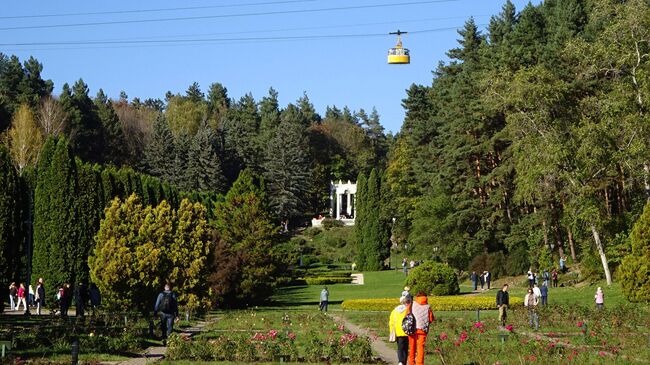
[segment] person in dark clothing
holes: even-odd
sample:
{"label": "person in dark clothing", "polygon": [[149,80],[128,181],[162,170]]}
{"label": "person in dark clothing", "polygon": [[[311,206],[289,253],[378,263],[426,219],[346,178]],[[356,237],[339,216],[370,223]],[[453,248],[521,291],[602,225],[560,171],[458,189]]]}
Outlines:
{"label": "person in dark clothing", "polygon": [[474,270],[470,276],[470,280],[472,281],[473,286],[473,290],[475,291],[477,290],[478,280],[478,276]]}
{"label": "person in dark clothing", "polygon": [[70,291],[70,284],[65,283],[59,290],[59,299],[60,315],[63,317],[67,317],[69,308],[71,303],[72,295]]}
{"label": "person in dark clothing", "polygon": [[501,290],[497,292],[496,299],[496,304],[499,310],[499,316],[498,318],[504,327],[507,317],[507,313],[506,311],[509,305],[509,301],[508,284],[504,284]]}
{"label": "person in dark clothing", "polygon": [[96,312],[100,306],[101,304],[101,295],[99,289],[96,285],[97,284],[92,283],[89,290],[89,294],[91,307],[93,315],[97,313]]}
{"label": "person in dark clothing", "polygon": [[484,288],[485,283],[484,279],[485,279],[483,275],[479,275],[479,278],[482,291]]}
{"label": "person in dark clothing", "polygon": [[89,299],[88,291],[83,283],[79,283],[75,292],[76,314],[79,317],[85,317],[85,309]]}
{"label": "person in dark clothing", "polygon": [[488,291],[491,287],[491,273],[489,271],[485,271],[485,279]]}
{"label": "person in dark clothing", "polygon": [[540,289],[541,295],[541,304],[544,306],[548,305],[547,304],[548,290],[548,286],[545,284],[544,283]]}
{"label": "person in dark clothing", "polygon": [[45,291],[43,278],[39,278],[38,280],[38,284],[36,290],[36,297],[37,315],[41,315],[41,309],[46,306],[44,305],[46,304],[45,299]]}
{"label": "person in dark clothing", "polygon": [[158,296],[154,308],[154,316],[160,315],[163,340],[163,344],[166,344],[166,340],[173,331],[173,325],[174,321],[178,316],[178,304],[176,294],[172,292],[170,284],[166,284],[163,291]]}

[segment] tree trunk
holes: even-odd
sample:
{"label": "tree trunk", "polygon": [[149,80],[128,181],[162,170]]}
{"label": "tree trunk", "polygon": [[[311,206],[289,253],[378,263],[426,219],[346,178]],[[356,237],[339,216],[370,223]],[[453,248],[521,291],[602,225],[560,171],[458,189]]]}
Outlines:
{"label": "tree trunk", "polygon": [[643,176],[644,182],[646,199],[650,202],[650,184],[648,176],[650,175],[650,166],[646,163],[644,163],[644,178]]}
{"label": "tree trunk", "polygon": [[574,262],[577,261],[572,233],[571,229],[569,228],[567,228],[568,239],[571,255],[572,258]]}
{"label": "tree trunk", "polygon": [[607,285],[611,285],[612,282],[611,275],[608,265],[607,259],[604,250],[604,248],[600,239],[599,233],[597,232],[596,228],[592,223],[590,225],[594,238],[601,260],[606,277]]}

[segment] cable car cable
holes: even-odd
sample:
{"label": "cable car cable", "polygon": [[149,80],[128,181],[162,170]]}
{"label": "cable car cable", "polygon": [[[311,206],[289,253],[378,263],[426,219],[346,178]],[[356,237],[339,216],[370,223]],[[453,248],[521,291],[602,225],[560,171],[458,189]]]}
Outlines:
{"label": "cable car cable", "polygon": [[64,13],[52,14],[30,15],[0,16],[0,19],[18,19],[37,18],[60,17],[78,16],[99,15],[124,14],[174,11],[195,10],[238,7],[288,4],[320,1],[318,0],[287,0],[283,1],[272,1],[252,3],[204,6],[182,7],[169,8],[147,9],[125,10],[94,12]]}
{"label": "cable car cable", "polygon": [[451,2],[456,2],[461,0],[429,0],[427,1],[415,1],[400,3],[393,3],[375,4],[339,7],[308,9],[283,10],[279,11],[255,12],[198,16],[178,17],[168,18],[129,20],[106,21],[100,22],[77,23],[61,24],[42,25],[7,27],[0,28],[0,31],[35,29],[42,29],[63,28],[89,26],[111,25],[124,24],[135,24],[174,21],[198,20],[209,19],[260,16],[321,12],[364,9],[429,4]]}

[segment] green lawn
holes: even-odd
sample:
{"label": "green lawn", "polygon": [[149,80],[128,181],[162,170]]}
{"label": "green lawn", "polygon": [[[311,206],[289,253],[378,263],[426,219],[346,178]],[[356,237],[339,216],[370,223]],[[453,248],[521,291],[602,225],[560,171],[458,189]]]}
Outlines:
{"label": "green lawn", "polygon": [[[329,299],[331,308],[338,309],[342,300],[353,299],[399,297],[403,289],[405,277],[401,271],[393,271],[367,272],[364,273],[364,285],[346,284],[339,284],[327,285],[330,294]],[[286,306],[290,307],[301,306],[317,308],[319,301],[319,295],[323,287],[321,286],[293,286],[280,288],[272,298],[273,306]]]}

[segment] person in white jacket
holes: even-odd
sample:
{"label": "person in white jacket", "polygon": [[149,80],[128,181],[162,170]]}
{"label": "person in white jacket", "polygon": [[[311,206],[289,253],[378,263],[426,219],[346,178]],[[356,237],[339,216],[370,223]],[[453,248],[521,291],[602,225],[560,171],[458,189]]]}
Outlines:
{"label": "person in white jacket", "polygon": [[532,288],[529,288],[527,293],[524,299],[524,305],[528,310],[529,321],[529,325],[537,330],[539,329],[539,318],[537,312],[537,306],[539,301],[538,298],[539,298],[534,292]]}

